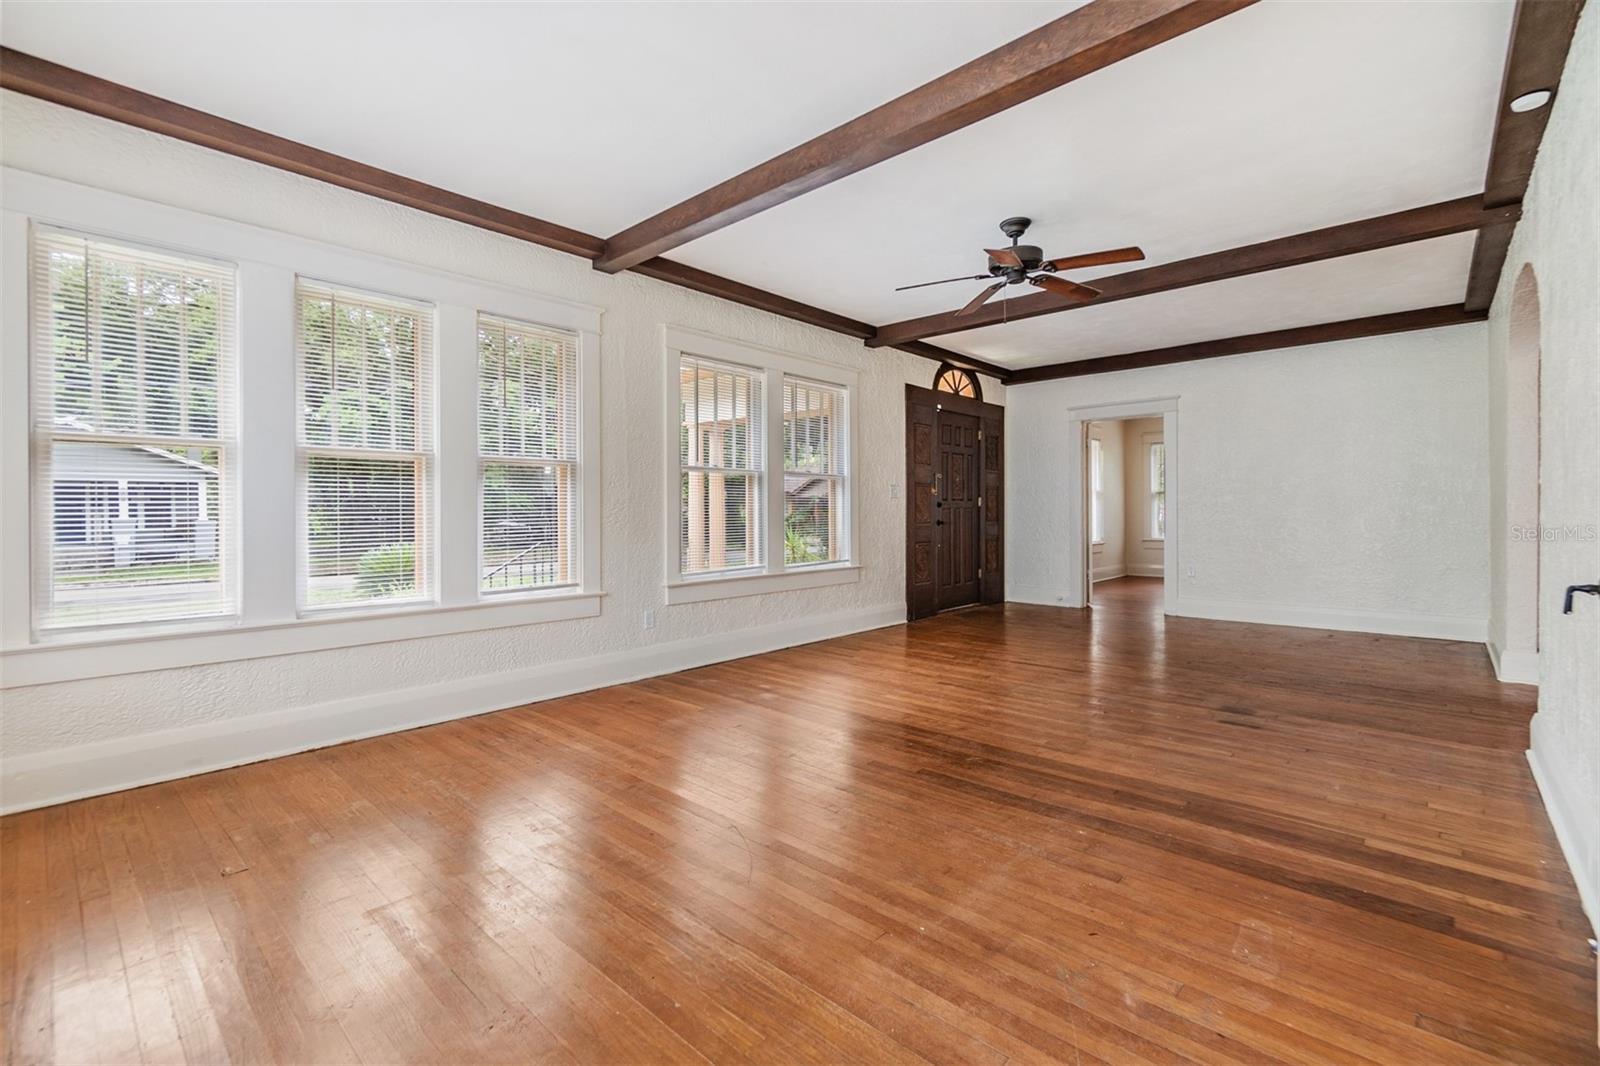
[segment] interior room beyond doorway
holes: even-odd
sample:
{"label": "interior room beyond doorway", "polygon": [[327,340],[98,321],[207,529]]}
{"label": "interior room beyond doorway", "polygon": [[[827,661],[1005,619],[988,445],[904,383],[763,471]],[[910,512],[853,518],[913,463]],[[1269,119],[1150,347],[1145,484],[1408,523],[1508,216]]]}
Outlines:
{"label": "interior room beyond doorway", "polygon": [[1167,513],[1165,475],[1166,463],[1163,420],[1159,416],[1089,422],[1088,427],[1088,533],[1092,582],[1130,576],[1163,578]]}

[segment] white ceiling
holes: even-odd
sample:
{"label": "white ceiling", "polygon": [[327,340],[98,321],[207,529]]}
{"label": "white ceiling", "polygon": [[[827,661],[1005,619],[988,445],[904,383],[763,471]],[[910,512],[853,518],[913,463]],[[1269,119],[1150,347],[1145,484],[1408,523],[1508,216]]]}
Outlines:
{"label": "white ceiling", "polygon": [[[0,38],[11,47],[456,191],[604,237],[922,83],[1079,5],[1075,3],[460,4],[62,3],[8,0],[0,11]],[[882,323],[960,307],[978,284],[893,293],[894,286],[980,271],[1000,218],[1021,213],[1037,219],[1027,238],[1052,256],[1137,242],[1154,264],[1481,191],[1513,0],[1391,0],[1381,3],[1268,0],[979,123],[671,252],[686,263],[868,322]],[[1461,301],[1472,237],[1466,235],[952,335],[936,342],[1008,366],[1025,366]],[[1073,274],[1082,281],[1126,266]]]}
{"label": "white ceiling", "polygon": [[0,38],[10,47],[372,165],[603,237],[641,220],[1011,40],[1086,2],[818,3],[723,3],[235,2],[6,0],[0,7]]}

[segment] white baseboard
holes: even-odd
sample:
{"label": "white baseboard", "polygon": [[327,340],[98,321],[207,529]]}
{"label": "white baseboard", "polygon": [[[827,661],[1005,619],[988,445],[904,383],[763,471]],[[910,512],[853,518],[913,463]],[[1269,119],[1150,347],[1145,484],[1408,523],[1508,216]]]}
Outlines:
{"label": "white baseboard", "polygon": [[1600,931],[1600,844],[1594,837],[1597,826],[1593,810],[1573,793],[1577,791],[1539,756],[1537,749],[1529,748],[1527,756],[1536,783],[1570,871],[1577,885],[1582,906],[1593,931]]}
{"label": "white baseboard", "polygon": [[0,813],[13,813],[511,707],[905,622],[904,607],[896,605],[793,620],[730,633],[694,638],[525,669],[340,700],[8,758],[0,766]]}
{"label": "white baseboard", "polygon": [[1484,643],[1487,631],[1487,619],[1404,613],[1370,612],[1197,599],[1180,596],[1172,613],[1181,616],[1262,624],[1376,633]]}
{"label": "white baseboard", "polygon": [[1094,570],[1093,579],[1096,582],[1118,578],[1126,576],[1127,572],[1121,564],[1113,564],[1102,568],[1098,567]]}
{"label": "white baseboard", "polygon": [[1503,650],[1492,640],[1487,640],[1485,645],[1497,678],[1503,683],[1512,683],[1533,685],[1537,686],[1539,682],[1539,668],[1537,652],[1525,650]]}
{"label": "white baseboard", "polygon": [[1038,586],[1010,586],[1005,593],[1007,602],[1057,607],[1067,606],[1068,597],[1065,590]]}
{"label": "white baseboard", "polygon": [[1128,576],[1153,577],[1164,577],[1164,566],[1160,564],[1133,564],[1126,567]]}

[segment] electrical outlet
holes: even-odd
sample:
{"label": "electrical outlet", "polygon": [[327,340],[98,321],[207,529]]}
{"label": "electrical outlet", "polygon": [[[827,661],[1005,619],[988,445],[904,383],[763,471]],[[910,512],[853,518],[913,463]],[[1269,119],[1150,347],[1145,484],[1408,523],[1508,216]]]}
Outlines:
{"label": "electrical outlet", "polygon": [[645,630],[652,630],[655,626],[655,614],[654,610],[646,610],[643,612],[642,627]]}
{"label": "electrical outlet", "polygon": [[1193,565],[1188,565],[1186,568],[1186,576],[1192,579],[1195,575],[1195,569]]}
{"label": "electrical outlet", "polygon": [[900,499],[900,487],[898,482],[891,482],[890,487],[890,499]]}

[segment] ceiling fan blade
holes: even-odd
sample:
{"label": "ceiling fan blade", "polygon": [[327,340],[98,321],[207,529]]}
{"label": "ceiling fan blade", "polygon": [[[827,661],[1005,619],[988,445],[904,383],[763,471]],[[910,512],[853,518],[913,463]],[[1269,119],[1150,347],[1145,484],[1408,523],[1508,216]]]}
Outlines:
{"label": "ceiling fan blade", "polygon": [[994,263],[1001,266],[1020,269],[1023,265],[1022,261],[1018,254],[1012,249],[985,249],[986,253]]}
{"label": "ceiling fan blade", "polygon": [[1044,268],[1060,271],[1094,266],[1143,260],[1145,256],[1139,247],[1128,247],[1059,258],[1046,261]]}
{"label": "ceiling fan blade", "polygon": [[967,276],[897,287],[894,291],[904,291],[912,289],[961,281],[980,280],[988,280],[992,275],[985,274],[981,275]]}
{"label": "ceiling fan blade", "polygon": [[1032,276],[1028,279],[1031,284],[1045,289],[1057,295],[1082,302],[1090,301],[1099,295],[1099,290],[1065,279],[1059,278],[1046,274]]}
{"label": "ceiling fan blade", "polygon": [[954,313],[958,317],[973,313],[991,297],[1006,285],[1008,281],[1002,280],[987,287],[977,296],[961,309]]}

